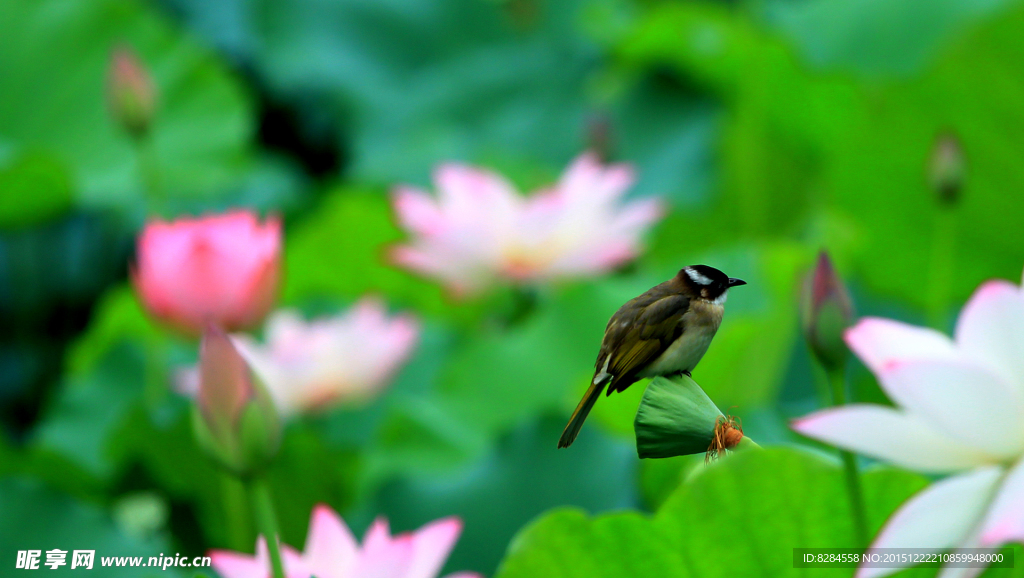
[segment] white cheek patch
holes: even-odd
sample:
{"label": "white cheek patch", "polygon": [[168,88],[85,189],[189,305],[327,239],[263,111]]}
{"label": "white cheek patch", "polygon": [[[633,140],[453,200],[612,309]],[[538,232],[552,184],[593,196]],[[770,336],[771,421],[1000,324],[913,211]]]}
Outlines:
{"label": "white cheek patch", "polygon": [[698,284],[707,286],[711,284],[712,280],[695,270],[689,267],[684,268],[684,269],[691,280]]}
{"label": "white cheek patch", "polygon": [[724,305],[727,299],[728,290],[725,290],[716,298],[711,302],[715,305]]}

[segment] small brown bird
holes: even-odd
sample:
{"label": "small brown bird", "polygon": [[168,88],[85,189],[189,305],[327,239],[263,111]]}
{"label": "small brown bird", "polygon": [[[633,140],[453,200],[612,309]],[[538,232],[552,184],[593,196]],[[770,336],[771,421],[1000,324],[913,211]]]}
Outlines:
{"label": "small brown bird", "polygon": [[611,318],[607,325],[595,366],[595,374],[591,384],[569,421],[558,443],[559,448],[568,447],[576,438],[584,421],[607,384],[607,395],[614,391],[622,391],[639,379],[680,373],[688,375],[704,355],[722,320],[728,288],[747,284],[739,279],[729,277],[719,270],[705,265],[694,265],[683,268],[670,280],[660,284],[624,304]]}

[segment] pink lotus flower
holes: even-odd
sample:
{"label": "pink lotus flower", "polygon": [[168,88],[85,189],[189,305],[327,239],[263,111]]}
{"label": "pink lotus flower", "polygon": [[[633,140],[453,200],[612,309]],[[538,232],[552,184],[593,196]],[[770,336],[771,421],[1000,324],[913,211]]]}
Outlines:
{"label": "pink lotus flower", "polygon": [[[391,537],[386,520],[378,519],[367,532],[361,548],[342,519],[326,505],[318,505],[313,512],[304,552],[300,553],[286,545],[282,546],[283,565],[287,578],[428,578],[436,577],[461,533],[462,523],[456,518],[447,518],[430,523],[413,533]],[[214,551],[210,553],[213,566],[223,578],[270,578],[270,563],[265,541],[262,536],[257,541],[256,556],[251,556],[229,551]],[[452,573],[446,578],[478,578],[477,573]]]}
{"label": "pink lotus flower", "polygon": [[182,218],[172,222],[150,221],[137,239],[137,265],[132,270],[132,280],[145,307],[154,317],[189,335],[199,335],[207,323],[214,323],[230,331],[251,327],[260,322],[272,306],[277,295],[281,265],[281,223],[274,217],[261,224],[255,214],[247,211],[236,212],[199,218]]}
{"label": "pink lotus flower", "polygon": [[268,321],[266,331],[267,345],[261,345],[247,335],[235,334],[232,338],[242,355],[267,386],[280,411],[285,414],[320,408],[332,402],[362,400],[375,394],[410,354],[418,340],[419,324],[410,316],[399,316],[389,319],[384,304],[374,299],[363,299],[344,315],[307,322],[296,312],[287,310],[274,313]]}
{"label": "pink lotus flower", "polygon": [[[1024,541],[1024,290],[1006,281],[991,281],[981,286],[961,312],[953,339],[936,331],[878,318],[866,318],[846,332],[846,342],[875,374],[897,408],[866,404],[857,404],[821,411],[796,421],[792,427],[803,435],[918,471],[957,473],[928,487],[907,502],[891,517],[871,546],[925,548],[939,551],[953,547],[994,547],[1010,541]],[[975,576],[984,569],[945,568],[940,576]],[[898,569],[860,568],[858,578],[889,575]]]}
{"label": "pink lotus flower", "polygon": [[400,223],[412,236],[411,243],[394,248],[392,255],[396,263],[445,282],[457,293],[475,293],[500,278],[516,282],[533,282],[602,273],[636,257],[641,250],[640,237],[662,214],[661,204],[654,198],[622,204],[621,198],[633,182],[633,171],[626,165],[601,166],[593,154],[583,154],[572,163],[556,186],[523,198],[507,180],[492,172],[455,164],[440,165],[433,178],[440,194],[436,200],[424,191],[408,187],[397,188],[393,201]]}

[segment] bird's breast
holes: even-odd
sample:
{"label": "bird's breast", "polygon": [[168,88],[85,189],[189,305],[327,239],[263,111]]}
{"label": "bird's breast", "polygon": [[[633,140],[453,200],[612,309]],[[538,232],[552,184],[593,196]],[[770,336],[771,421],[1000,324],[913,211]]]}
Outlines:
{"label": "bird's breast", "polygon": [[721,322],[724,310],[721,305],[701,300],[691,302],[690,308],[682,318],[684,330],[682,334],[657,358],[641,373],[639,377],[651,377],[670,374],[682,371],[691,371],[705,354]]}

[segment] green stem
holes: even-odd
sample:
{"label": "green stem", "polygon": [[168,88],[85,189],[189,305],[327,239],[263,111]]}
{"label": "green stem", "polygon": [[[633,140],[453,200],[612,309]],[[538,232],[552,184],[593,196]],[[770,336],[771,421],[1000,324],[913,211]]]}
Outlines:
{"label": "green stem", "polygon": [[826,370],[828,381],[831,387],[832,406],[838,406],[847,404],[846,395],[846,389],[845,376],[842,368],[836,369]]}
{"label": "green stem", "polygon": [[237,551],[245,551],[252,544],[249,532],[249,520],[246,503],[247,499],[245,486],[236,478],[226,473],[221,473],[222,487],[222,494],[224,509],[227,525],[228,540],[231,548]]}
{"label": "green stem", "polygon": [[264,537],[266,541],[271,561],[273,578],[285,578],[280,548],[276,517],[271,498],[269,487],[263,478],[256,477],[249,480],[248,490],[252,501],[254,515],[259,531]]}
{"label": "green stem", "polygon": [[762,449],[760,445],[755,442],[750,438],[744,435],[744,436],[736,447],[737,450],[742,449],[749,449],[753,448],[758,450]]}
{"label": "green stem", "polygon": [[162,345],[157,339],[149,338],[144,341],[143,374],[143,399],[152,416],[167,394],[165,367],[162,362],[163,357]]}
{"label": "green stem", "polygon": [[834,395],[833,391],[831,389],[830,380],[827,374],[828,372],[826,369],[826,376],[823,380],[817,374],[815,377],[814,382],[819,403],[821,407],[828,407],[833,405]]}
{"label": "green stem", "polygon": [[947,315],[953,277],[955,242],[955,223],[953,211],[940,209],[936,214],[934,225],[929,270],[928,289],[926,294],[927,302],[928,319],[930,326],[941,331],[946,331]]}
{"label": "green stem", "polygon": [[539,299],[536,289],[528,287],[515,286],[510,288],[511,294],[510,299],[509,311],[506,322],[506,326],[513,326],[518,324],[525,320],[536,310]]}
{"label": "green stem", "polygon": [[161,214],[166,208],[166,201],[160,181],[156,152],[152,137],[148,135],[143,135],[133,140],[136,156],[136,160],[139,178],[143,187],[143,191],[155,212]]}
{"label": "green stem", "polygon": [[850,504],[853,517],[855,538],[857,542],[857,547],[865,547],[868,542],[868,531],[863,494],[856,458],[850,451],[840,450],[840,454],[843,464],[847,489],[850,499]]}
{"label": "green stem", "polygon": [[[840,456],[843,463],[847,490],[849,497],[855,537],[858,547],[865,547],[868,543],[868,530],[863,493],[858,466],[855,457],[850,451],[840,450]],[[832,388],[833,406],[846,405],[846,385],[845,374],[842,369],[836,369],[827,372]]]}

